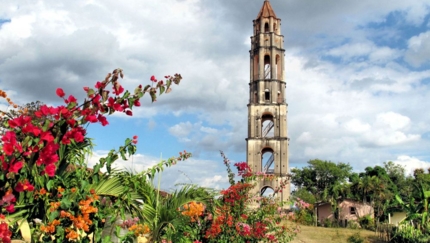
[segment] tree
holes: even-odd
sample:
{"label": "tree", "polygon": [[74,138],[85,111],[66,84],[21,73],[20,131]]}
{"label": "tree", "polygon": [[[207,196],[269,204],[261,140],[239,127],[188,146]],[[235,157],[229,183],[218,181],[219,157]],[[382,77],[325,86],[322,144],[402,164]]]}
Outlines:
{"label": "tree", "polygon": [[343,163],[337,163],[316,159],[308,161],[308,166],[301,169],[297,168],[293,168],[291,171],[292,175],[292,183],[300,189],[303,188],[314,194],[316,199],[319,201],[335,201],[339,195],[344,194],[342,186],[346,184],[351,172],[352,168],[349,164]]}

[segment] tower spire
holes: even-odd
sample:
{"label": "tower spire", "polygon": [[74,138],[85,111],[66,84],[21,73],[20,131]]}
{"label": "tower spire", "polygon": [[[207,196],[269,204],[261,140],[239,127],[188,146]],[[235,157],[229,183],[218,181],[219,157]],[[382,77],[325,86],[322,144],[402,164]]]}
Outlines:
{"label": "tower spire", "polygon": [[261,9],[256,19],[257,20],[261,19],[262,17],[265,18],[272,17],[277,18],[275,13],[269,1],[270,0],[265,0]]}

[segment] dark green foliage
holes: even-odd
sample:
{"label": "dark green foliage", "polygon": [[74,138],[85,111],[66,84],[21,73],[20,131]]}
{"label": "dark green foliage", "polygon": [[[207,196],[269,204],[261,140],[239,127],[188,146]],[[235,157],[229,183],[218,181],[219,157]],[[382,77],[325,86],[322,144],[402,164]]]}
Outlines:
{"label": "dark green foliage", "polygon": [[374,231],[375,229],[375,227],[374,218],[373,218],[369,215],[367,215],[360,218],[359,217],[359,221],[358,221],[361,227],[361,228],[370,230]]}
{"label": "dark green foliage", "polygon": [[364,242],[364,238],[360,235],[360,232],[359,234],[358,232],[354,234],[349,237],[348,236],[347,242],[350,243],[362,243]]}
{"label": "dark green foliage", "polygon": [[291,170],[292,174],[292,183],[299,188],[303,188],[315,195],[317,201],[329,200],[331,201],[339,196],[344,195],[346,191],[342,185],[346,183],[351,173],[352,168],[349,164],[343,163],[337,163],[315,159],[308,162],[308,166],[301,169],[295,168]]}

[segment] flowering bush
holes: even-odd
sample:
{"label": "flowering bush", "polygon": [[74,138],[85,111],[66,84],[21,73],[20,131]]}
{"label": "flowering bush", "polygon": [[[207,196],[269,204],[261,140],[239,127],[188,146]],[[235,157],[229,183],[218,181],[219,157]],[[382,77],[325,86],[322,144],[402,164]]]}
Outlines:
{"label": "flowering bush", "polygon": [[297,197],[294,204],[297,209],[297,210],[293,212],[290,216],[293,221],[303,225],[313,225],[315,222],[313,216],[313,208],[314,208],[312,204],[308,203],[301,199],[302,198]]}
{"label": "flowering bush", "polygon": [[[230,183],[230,187],[220,192],[221,196],[203,207],[202,205],[192,213],[182,212],[182,227],[174,229],[178,232],[170,235],[167,239],[173,242],[200,242],[204,243],[209,242],[239,242],[290,242],[298,231],[298,228],[294,226],[290,227],[286,225],[287,216],[282,207],[274,198],[261,197],[260,195],[252,195],[251,190],[255,185],[257,180],[272,178],[272,175],[267,175],[260,173],[253,173],[247,164],[244,162],[234,164],[238,171],[238,175],[242,177],[241,181],[235,182],[235,173],[232,172],[229,160],[222,154],[228,173]],[[275,192],[281,191],[283,187],[276,188]],[[282,185],[285,186],[287,182],[283,181]]]}
{"label": "flowering bush", "polygon": [[[87,242],[102,242],[101,230],[109,217],[113,220],[126,212],[139,215],[139,207],[142,203],[137,199],[144,198],[139,192],[139,185],[136,181],[114,171],[112,165],[120,156],[124,159],[136,153],[137,136],[126,139],[125,143],[116,150],[112,150],[91,169],[87,168],[86,157],[92,150],[92,144],[86,133],[86,125],[99,122],[103,127],[109,124],[106,116],[118,112],[131,116],[133,107],[141,106],[140,99],[148,92],[153,102],[159,94],[170,92],[172,83],[179,84],[182,77],[178,74],[166,76],[164,81],[151,77],[152,85],[139,86],[131,93],[123,88],[119,81],[123,76],[122,69],[116,69],[102,81],[98,81],[93,88],[85,87],[86,99],[80,104],[73,95],[67,96],[63,89],[59,88],[55,92],[66,104],[58,106],[49,106],[39,103],[25,107],[19,107],[8,98],[6,92],[0,90],[0,95],[14,108],[1,112],[1,122],[2,132],[0,148],[0,160],[1,164],[0,177],[0,242],[8,243],[13,235],[18,236],[18,229],[31,231],[34,241],[45,241],[68,242],[74,241]],[[164,167],[188,158],[190,154],[185,152],[139,174],[138,179],[152,177]],[[109,200],[109,205],[100,202]]]}

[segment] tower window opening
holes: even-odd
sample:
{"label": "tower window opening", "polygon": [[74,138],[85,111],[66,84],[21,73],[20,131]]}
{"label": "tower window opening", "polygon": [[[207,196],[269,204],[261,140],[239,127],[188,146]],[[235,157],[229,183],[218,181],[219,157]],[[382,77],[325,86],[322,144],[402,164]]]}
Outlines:
{"label": "tower window opening", "polygon": [[273,174],[274,172],[275,167],[274,158],[274,153],[272,149],[270,148],[264,148],[262,152],[261,160],[262,164],[262,172],[266,174]]}
{"label": "tower window opening", "polygon": [[267,88],[265,91],[265,100],[270,100],[270,92]]}
{"label": "tower window opening", "polygon": [[269,55],[265,55],[264,58],[264,65],[265,75],[265,79],[271,79],[271,64],[270,57]]}
{"label": "tower window opening", "polygon": [[[259,196],[266,197],[274,197],[275,193],[274,195],[274,191],[273,188],[266,186],[267,187],[263,187],[260,192],[261,195]],[[264,201],[263,199],[262,201]]]}
{"label": "tower window opening", "polygon": [[269,24],[267,23],[265,23],[264,29],[265,33],[269,33]]}

